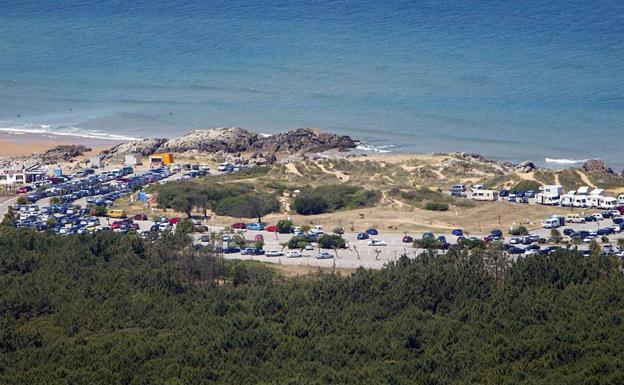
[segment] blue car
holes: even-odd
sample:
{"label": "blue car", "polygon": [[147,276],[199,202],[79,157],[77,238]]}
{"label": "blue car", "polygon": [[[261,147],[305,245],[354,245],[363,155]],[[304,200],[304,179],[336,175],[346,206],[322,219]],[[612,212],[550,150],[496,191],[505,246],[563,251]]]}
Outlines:
{"label": "blue car", "polygon": [[424,234],[423,232],[422,239],[428,239],[426,238],[432,239],[436,238],[435,237],[433,233],[429,232],[425,232]]}
{"label": "blue car", "polygon": [[462,229],[455,229],[453,230],[452,231],[452,235],[455,236],[460,237],[464,235]]}
{"label": "blue car", "polygon": [[262,223],[249,223],[251,224],[246,224],[246,229],[249,230],[256,231],[260,231],[264,229],[264,224]]}
{"label": "blue car", "polygon": [[370,228],[366,230],[366,234],[371,235],[378,235],[378,231],[377,230],[373,228]]}
{"label": "blue car", "polygon": [[361,232],[357,234],[357,239],[360,240],[365,240],[369,238],[369,236],[368,234],[364,232]]}

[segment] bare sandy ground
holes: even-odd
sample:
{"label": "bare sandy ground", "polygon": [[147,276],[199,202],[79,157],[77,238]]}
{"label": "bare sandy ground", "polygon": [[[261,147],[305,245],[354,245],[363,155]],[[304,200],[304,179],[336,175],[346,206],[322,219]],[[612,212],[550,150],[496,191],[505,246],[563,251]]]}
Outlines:
{"label": "bare sandy ground", "polygon": [[0,157],[17,156],[26,156],[35,153],[40,154],[57,145],[70,144],[76,145],[81,144],[91,148],[91,152],[84,155],[88,157],[95,153],[107,149],[121,142],[118,141],[106,140],[87,138],[68,136],[57,136],[46,134],[31,134],[29,133],[21,134],[0,132]]}

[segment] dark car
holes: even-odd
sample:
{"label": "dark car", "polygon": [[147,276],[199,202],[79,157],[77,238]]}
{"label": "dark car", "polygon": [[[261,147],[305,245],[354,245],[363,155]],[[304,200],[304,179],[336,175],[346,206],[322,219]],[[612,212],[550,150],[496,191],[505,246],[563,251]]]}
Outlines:
{"label": "dark car", "polygon": [[446,237],[443,235],[441,235],[437,237],[437,240],[443,244],[447,243]]}
{"label": "dark car", "polygon": [[464,234],[462,229],[455,229],[454,230],[453,229],[451,233],[453,236],[462,237]]}
{"label": "dark car", "polygon": [[135,220],[143,220],[143,221],[148,219],[147,215],[145,214],[137,214],[132,218]]}
{"label": "dark car", "polygon": [[510,254],[516,255],[523,254],[525,250],[521,248],[513,246],[514,247],[511,247],[506,251]]}
{"label": "dark car", "polygon": [[502,231],[498,229],[495,229],[491,231],[490,234],[494,239],[499,238],[499,239],[503,237],[503,233]]}
{"label": "dark car", "polygon": [[620,217],[613,217],[613,223],[616,224],[620,225],[620,224],[624,223],[624,218]]}
{"label": "dark car", "polygon": [[528,198],[534,198],[536,194],[535,193],[533,190],[528,190],[527,192],[526,190],[525,197]]}
{"label": "dark car", "polygon": [[501,189],[500,191],[499,189],[499,197],[505,197],[509,196],[509,190],[505,189]]}
{"label": "dark car", "polygon": [[613,213],[610,211],[604,211],[600,214],[602,214],[603,218],[608,219],[608,218],[612,218],[613,217]]}
{"label": "dark car", "polygon": [[563,234],[567,236],[573,236],[571,235],[575,233],[575,230],[570,228],[567,228],[563,230]]}
{"label": "dark car", "polygon": [[596,222],[597,220],[594,216],[590,215],[589,216],[585,216],[585,222]]}
{"label": "dark car", "polygon": [[614,233],[614,229],[612,228],[608,227],[606,228],[602,228],[597,230],[597,235],[609,235]]}
{"label": "dark car", "polygon": [[365,240],[369,238],[369,236],[368,234],[364,232],[361,232],[357,234],[357,239],[360,240]]}
{"label": "dark car", "polygon": [[366,233],[369,235],[378,235],[378,230],[377,230],[373,228],[370,228],[366,230]]}
{"label": "dark car", "polygon": [[424,234],[423,232],[422,239],[428,239],[426,238],[432,239],[436,238],[435,237],[433,233],[429,232],[425,232]]}
{"label": "dark car", "polygon": [[413,238],[413,237],[407,235],[403,237],[402,240],[403,243],[412,243],[414,239]]}

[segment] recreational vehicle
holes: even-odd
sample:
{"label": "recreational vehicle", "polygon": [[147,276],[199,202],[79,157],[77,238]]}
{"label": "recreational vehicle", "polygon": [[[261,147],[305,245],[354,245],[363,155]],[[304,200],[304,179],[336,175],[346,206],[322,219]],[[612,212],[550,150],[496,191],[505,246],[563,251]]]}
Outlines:
{"label": "recreational vehicle", "polygon": [[498,198],[498,191],[494,190],[477,189],[476,191],[473,187],[472,198],[473,200],[482,201],[496,201]]}
{"label": "recreational vehicle", "polygon": [[600,208],[603,209],[609,210],[614,209],[617,207],[617,199],[613,197],[604,197],[602,204]]}
{"label": "recreational vehicle", "polygon": [[572,207],[574,203],[575,197],[576,199],[575,193],[574,191],[570,191],[569,193],[561,195],[560,200],[560,205],[563,207]]}
{"label": "recreational vehicle", "polygon": [[574,200],[572,206],[576,208],[585,208],[587,205],[587,198],[585,195],[581,195],[581,196],[578,195],[574,197]]}
{"label": "recreational vehicle", "polygon": [[543,193],[538,193],[536,196],[535,201],[538,204],[554,206],[552,205],[557,205],[561,202],[560,201],[559,195],[551,195]]}

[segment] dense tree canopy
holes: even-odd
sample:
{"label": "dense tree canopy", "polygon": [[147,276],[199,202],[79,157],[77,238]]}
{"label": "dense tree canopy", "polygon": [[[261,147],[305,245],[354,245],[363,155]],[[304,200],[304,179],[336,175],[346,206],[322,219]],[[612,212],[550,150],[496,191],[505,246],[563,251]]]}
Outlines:
{"label": "dense tree canopy", "polygon": [[624,279],[617,260],[599,256],[587,258],[571,252],[522,258],[498,276],[492,267],[501,260],[486,252],[451,251],[446,255],[424,254],[415,259],[403,258],[380,271],[358,270],[350,276],[324,275],[286,279],[259,265],[224,261],[188,247],[188,238],[171,234],[150,244],[132,235],[103,233],[92,236],[57,236],[3,227],[0,231],[0,384],[257,384],[620,384],[624,383]]}

